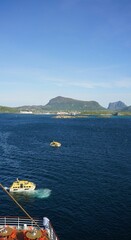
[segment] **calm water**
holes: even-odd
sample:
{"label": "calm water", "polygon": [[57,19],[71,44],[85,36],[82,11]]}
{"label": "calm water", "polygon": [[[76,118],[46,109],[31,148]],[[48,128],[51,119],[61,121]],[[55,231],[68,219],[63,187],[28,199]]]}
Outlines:
{"label": "calm water", "polygon": [[[0,179],[4,186],[8,187],[17,177],[30,180],[36,183],[39,190],[35,196],[27,195],[15,195],[20,204],[25,207],[29,214],[34,217],[40,217],[45,216],[49,217],[60,239],[61,240],[131,240],[131,179],[130,175],[131,171],[131,117],[98,118],[74,119],[56,119],[48,116],[36,115],[12,115],[0,114]],[[0,189],[0,215],[12,215],[23,214],[8,197]],[[63,144],[61,148],[55,149],[48,145],[53,140],[59,141]],[[41,192],[47,190],[47,192]]]}

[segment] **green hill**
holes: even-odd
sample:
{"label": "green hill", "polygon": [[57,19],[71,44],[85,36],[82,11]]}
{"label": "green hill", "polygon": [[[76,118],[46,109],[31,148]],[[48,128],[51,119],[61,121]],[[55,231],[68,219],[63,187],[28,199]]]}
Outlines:
{"label": "green hill", "polygon": [[131,115],[131,106],[126,107],[121,110],[113,111],[112,111],[101,106],[98,102],[94,101],[86,101],[78,100],[70,98],[62,97],[63,96],[59,96],[52,99],[45,105],[33,105],[31,106],[29,105],[17,107],[12,107],[0,106],[0,113],[19,113],[23,112],[28,113],[32,113],[36,114],[50,112],[50,113],[63,112],[79,112],[83,114],[107,114],[112,114],[112,115],[120,113],[122,115]]}
{"label": "green hill", "polygon": [[13,113],[17,112],[16,108],[8,107],[4,106],[0,106],[0,112],[3,113]]}
{"label": "green hill", "polygon": [[98,111],[105,110],[105,108],[104,108],[95,101],[84,101],[76,100],[71,98],[67,98],[59,96],[58,97],[51,99],[48,104],[46,104],[43,108],[44,110],[49,111],[78,111],[82,112],[91,111]]}

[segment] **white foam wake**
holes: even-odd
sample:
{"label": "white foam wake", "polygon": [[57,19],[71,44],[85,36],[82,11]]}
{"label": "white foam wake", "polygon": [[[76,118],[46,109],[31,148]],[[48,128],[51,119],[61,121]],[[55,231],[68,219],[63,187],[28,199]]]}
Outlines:
{"label": "white foam wake", "polygon": [[41,199],[48,198],[51,194],[51,190],[47,188],[43,189],[40,189],[32,191],[15,192],[10,193],[13,194],[14,197],[20,198],[20,196],[22,197],[26,196],[25,197],[29,196],[27,197],[31,198],[37,198]]}
{"label": "white foam wake", "polygon": [[43,189],[39,189],[32,192],[33,196],[34,197],[43,199],[41,198],[48,198],[51,194],[51,190],[47,188]]}

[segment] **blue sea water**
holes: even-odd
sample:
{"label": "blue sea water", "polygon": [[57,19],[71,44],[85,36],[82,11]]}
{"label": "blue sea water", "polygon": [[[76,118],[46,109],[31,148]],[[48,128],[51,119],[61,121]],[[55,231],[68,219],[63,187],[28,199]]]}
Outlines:
{"label": "blue sea water", "polygon": [[[16,178],[25,179],[32,181],[37,184],[37,190],[34,195],[24,194],[20,194],[14,195],[19,202],[32,217],[40,217],[47,216],[51,221],[60,240],[131,240],[131,117],[125,117],[99,118],[94,117],[90,118],[74,119],[56,119],[51,116],[39,115],[30,115],[0,114],[0,181],[4,186],[9,187]],[[0,189],[0,215],[19,215],[23,216],[23,214],[8,196]],[[50,143],[53,139],[62,143],[61,148],[54,148],[50,147]]]}

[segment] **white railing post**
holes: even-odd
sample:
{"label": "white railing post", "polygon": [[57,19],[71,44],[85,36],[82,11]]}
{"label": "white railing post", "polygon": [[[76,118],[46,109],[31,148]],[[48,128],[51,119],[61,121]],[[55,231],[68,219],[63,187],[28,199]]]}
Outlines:
{"label": "white railing post", "polygon": [[18,230],[19,228],[19,216],[18,218]]}
{"label": "white railing post", "polygon": [[5,225],[6,227],[6,216],[4,219]]}

